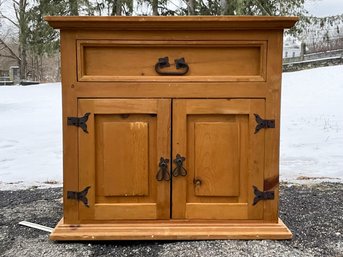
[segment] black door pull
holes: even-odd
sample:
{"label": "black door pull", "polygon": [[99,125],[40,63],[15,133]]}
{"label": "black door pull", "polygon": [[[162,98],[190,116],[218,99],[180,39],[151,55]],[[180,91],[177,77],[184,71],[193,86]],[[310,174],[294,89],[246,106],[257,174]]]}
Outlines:
{"label": "black door pull", "polygon": [[176,168],[173,170],[172,175],[176,177],[181,175],[182,176],[186,176],[187,174],[187,170],[183,167],[183,163],[186,159],[187,158],[183,157],[179,154],[177,154],[175,159],[172,161],[176,164]]}
{"label": "black door pull", "polygon": [[166,67],[170,67],[169,58],[167,57],[162,57],[164,58],[159,58],[158,61],[155,65],[155,71],[160,75],[171,76],[175,76],[184,75],[189,71],[189,67],[184,58],[182,57],[178,59],[175,59],[175,66],[177,70],[182,70],[180,71],[162,71],[162,69]]}
{"label": "black door pull", "polygon": [[159,165],[159,169],[157,175],[156,174],[156,179],[159,181],[166,180],[164,181],[169,181],[170,179],[170,174],[168,168],[169,159],[164,159],[162,156],[160,159]]}

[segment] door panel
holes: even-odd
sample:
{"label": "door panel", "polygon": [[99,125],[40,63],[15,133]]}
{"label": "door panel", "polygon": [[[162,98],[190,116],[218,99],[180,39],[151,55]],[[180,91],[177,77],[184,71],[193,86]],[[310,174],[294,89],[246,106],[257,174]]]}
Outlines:
{"label": "door panel", "polygon": [[[148,154],[149,144],[148,140],[149,130],[149,121],[144,121],[132,122],[103,122],[102,136],[98,140],[103,139],[103,155],[104,191],[104,196],[146,196],[149,194],[148,189],[148,173],[149,169]],[[125,151],[119,151],[116,149],[125,149]],[[116,182],[114,187],[112,182]],[[115,166],[115,172],[112,171]]]}
{"label": "door panel", "polygon": [[253,185],[262,188],[263,184],[264,152],[264,131],[254,134],[256,124],[254,113],[264,114],[264,100],[208,100],[188,100],[181,99],[173,101],[173,158],[178,154],[185,157],[184,166],[188,172],[187,176],[174,177],[172,185],[172,217],[178,219],[263,219],[263,204],[253,205],[254,194]]}
{"label": "door panel", "polygon": [[[201,119],[197,121],[196,117],[190,115],[188,132],[190,133],[190,143],[194,144],[194,171],[195,179],[203,180],[201,185],[195,187],[195,196],[238,196],[238,190],[239,174],[236,172],[239,167],[237,150],[239,146],[238,141],[238,124],[233,122],[217,121],[222,120],[218,117],[214,117],[215,121],[211,121],[211,119],[202,118],[208,122],[201,121]],[[221,155],[226,152],[225,156]]]}
{"label": "door panel", "polygon": [[117,99],[80,99],[78,104],[80,117],[87,112],[91,113],[87,122],[88,132],[79,131],[79,171],[80,177],[79,190],[91,186],[87,195],[89,202],[89,208],[80,203],[79,207],[80,221],[85,223],[97,220],[142,219],[170,219],[170,185],[168,181],[156,181],[156,175],[160,157],[169,158],[170,154],[170,100]]}

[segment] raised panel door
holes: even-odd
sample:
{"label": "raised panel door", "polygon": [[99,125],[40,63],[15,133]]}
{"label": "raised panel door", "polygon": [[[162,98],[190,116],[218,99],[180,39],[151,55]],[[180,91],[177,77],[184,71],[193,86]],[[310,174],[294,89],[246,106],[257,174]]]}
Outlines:
{"label": "raised panel door", "polygon": [[80,220],[84,222],[98,220],[153,219],[170,219],[170,188],[169,181],[157,181],[156,176],[159,166],[160,157],[169,158],[170,154],[170,100],[136,99],[80,99],[78,106],[79,115],[90,112],[87,123],[88,134],[79,129],[79,190],[90,187],[87,196],[89,203],[89,208],[80,202],[79,206]]}
{"label": "raised panel door", "polygon": [[177,219],[245,219],[255,220],[263,218],[263,202],[253,205],[254,197],[254,187],[263,188],[264,157],[264,129],[255,134],[256,123],[254,113],[264,116],[265,108],[265,100],[255,99],[217,99],[211,100],[179,99],[173,101],[173,158],[178,154],[184,157],[183,167],[187,170],[187,175],[173,177],[172,190],[172,218]]}

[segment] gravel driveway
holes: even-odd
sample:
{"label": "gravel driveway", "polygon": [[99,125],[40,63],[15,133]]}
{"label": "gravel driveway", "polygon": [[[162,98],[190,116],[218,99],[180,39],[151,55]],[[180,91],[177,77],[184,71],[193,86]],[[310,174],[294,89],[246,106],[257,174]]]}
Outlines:
{"label": "gravel driveway", "polygon": [[48,233],[27,227],[19,226],[18,222],[25,220],[52,227],[58,222],[62,214],[62,209],[60,201],[61,196],[61,188],[41,189],[33,189],[17,191],[0,191],[0,256],[31,256],[35,257],[44,256],[58,257],[56,256],[140,256],[144,257],[163,256],[204,256],[208,257],[221,256],[261,256],[265,257],[272,256],[320,256],[343,257],[343,184],[337,183],[322,183],[309,185],[282,184],[281,195],[280,216],[294,234],[293,240],[285,241],[236,241],[228,240],[206,241],[165,241],[99,242],[57,243],[48,240]]}

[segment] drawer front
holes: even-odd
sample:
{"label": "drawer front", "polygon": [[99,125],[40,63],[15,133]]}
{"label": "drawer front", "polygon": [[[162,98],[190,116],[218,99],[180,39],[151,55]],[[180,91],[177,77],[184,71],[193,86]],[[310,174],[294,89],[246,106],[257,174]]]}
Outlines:
{"label": "drawer front", "polygon": [[[266,41],[131,41],[97,40],[77,40],[77,53],[78,81],[166,81],[266,81],[266,59],[267,45]],[[158,64],[159,59],[168,57],[169,62],[169,66],[162,63]],[[182,66],[177,69],[175,60],[179,60],[185,58]]]}

